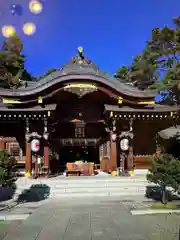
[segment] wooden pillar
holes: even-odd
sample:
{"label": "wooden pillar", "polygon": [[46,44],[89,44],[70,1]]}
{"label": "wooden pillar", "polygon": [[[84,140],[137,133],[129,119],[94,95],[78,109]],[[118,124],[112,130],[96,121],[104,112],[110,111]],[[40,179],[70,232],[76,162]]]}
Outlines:
{"label": "wooden pillar", "polygon": [[26,128],[25,136],[26,142],[26,154],[25,169],[25,176],[31,176],[32,170],[32,165],[31,150],[30,136],[29,121],[27,118],[25,122]]}
{"label": "wooden pillar", "polygon": [[31,150],[30,141],[29,142],[26,138],[26,155],[25,170],[25,176],[31,176],[32,168],[31,154]]}
{"label": "wooden pillar", "polygon": [[134,167],[134,159],[133,144],[133,140],[134,136],[133,131],[133,119],[130,119],[129,126],[130,124],[129,134],[130,142],[128,154],[127,159],[127,168],[128,170],[132,170]]}
{"label": "wooden pillar", "polygon": [[128,170],[132,170],[134,167],[134,160],[133,147],[131,146],[130,145],[128,154],[127,159],[127,168]]}
{"label": "wooden pillar", "polygon": [[112,138],[113,132],[111,132],[110,135],[110,160],[111,164],[110,162],[111,167],[111,171],[112,171],[116,170],[117,166],[117,140],[114,140],[114,142]]}
{"label": "wooden pillar", "polygon": [[50,166],[49,159],[49,152],[48,139],[49,135],[48,131],[48,127],[46,126],[48,126],[48,122],[46,118],[44,120],[44,135],[43,133],[44,141],[44,166],[47,170],[47,173],[49,173]]}
{"label": "wooden pillar", "polygon": [[48,172],[50,167],[49,158],[49,153],[48,140],[45,140],[44,143],[44,165],[48,170]]}
{"label": "wooden pillar", "polygon": [[0,149],[5,149],[5,141],[3,137],[1,137],[0,140]]}

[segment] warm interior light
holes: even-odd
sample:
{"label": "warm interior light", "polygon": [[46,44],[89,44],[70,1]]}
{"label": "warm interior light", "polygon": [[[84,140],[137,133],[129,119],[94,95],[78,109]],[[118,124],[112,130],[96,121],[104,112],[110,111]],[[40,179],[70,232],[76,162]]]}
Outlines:
{"label": "warm interior light", "polygon": [[3,36],[8,38],[12,36],[16,33],[15,28],[12,26],[3,26],[2,28],[2,32]]}
{"label": "warm interior light", "polygon": [[28,35],[32,35],[36,30],[36,28],[35,24],[31,23],[26,23],[25,25],[24,23],[23,30],[24,34]]}
{"label": "warm interior light", "polygon": [[32,13],[37,14],[38,14],[42,11],[43,7],[42,3],[40,1],[36,0],[31,0],[29,4],[29,8]]}

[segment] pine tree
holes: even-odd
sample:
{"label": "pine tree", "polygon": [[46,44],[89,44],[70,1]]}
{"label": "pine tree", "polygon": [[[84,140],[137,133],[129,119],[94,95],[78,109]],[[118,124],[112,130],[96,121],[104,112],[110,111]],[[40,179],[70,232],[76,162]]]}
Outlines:
{"label": "pine tree", "polygon": [[167,198],[166,193],[167,187],[172,187],[175,191],[179,190],[180,180],[180,161],[172,156],[172,155],[164,153],[165,154],[161,154],[155,155],[155,156],[152,160],[152,165],[150,169],[149,168],[149,172],[147,175],[147,180],[154,183],[159,185],[161,189],[162,193],[162,198],[161,200],[163,204],[166,204],[167,202]]}
{"label": "pine tree", "polygon": [[12,185],[12,184],[14,181],[15,180],[13,171],[14,161],[12,157],[11,157],[7,151],[8,150],[0,150],[0,183],[1,187],[3,185]]}
{"label": "pine tree", "polygon": [[24,63],[25,65],[25,58],[24,54],[22,54],[23,49],[23,45],[19,36],[15,35],[14,35],[3,42],[0,53],[0,78],[1,86],[6,87],[17,87],[21,85],[21,80],[28,81],[34,80],[33,78],[28,72],[25,68]]}
{"label": "pine tree", "polygon": [[129,67],[124,66],[117,70],[116,77],[121,81],[131,83],[136,86],[143,89],[149,88],[156,89],[161,92],[167,91],[166,96],[170,94],[170,99],[178,98],[177,91],[173,92],[175,85],[179,89],[178,96],[180,92],[180,28],[180,16],[173,19],[174,27],[172,28],[166,26],[161,29],[159,28],[153,28],[152,33],[151,39],[147,41],[145,49],[139,54],[134,58],[132,63]]}

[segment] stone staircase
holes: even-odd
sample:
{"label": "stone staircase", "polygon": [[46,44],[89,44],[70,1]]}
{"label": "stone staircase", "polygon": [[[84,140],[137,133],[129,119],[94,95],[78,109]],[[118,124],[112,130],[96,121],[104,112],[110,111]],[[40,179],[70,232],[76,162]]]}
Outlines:
{"label": "stone staircase", "polygon": [[69,198],[78,197],[96,197],[125,196],[130,196],[128,197],[137,196],[144,196],[146,189],[146,187],[148,184],[144,176],[124,177],[106,177],[58,177],[50,179],[36,179],[38,180],[33,179],[23,178],[18,179],[17,183],[17,189],[14,198],[18,198],[23,192],[31,197],[34,195],[35,196],[43,199],[43,197],[54,198],[64,198],[71,197]]}

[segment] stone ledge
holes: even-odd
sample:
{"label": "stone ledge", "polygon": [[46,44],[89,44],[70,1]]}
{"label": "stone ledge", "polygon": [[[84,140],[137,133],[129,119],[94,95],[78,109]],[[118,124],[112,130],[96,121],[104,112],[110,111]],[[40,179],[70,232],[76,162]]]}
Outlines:
{"label": "stone ledge", "polygon": [[20,220],[25,220],[31,215],[29,214],[7,214],[3,215],[0,215],[0,221],[5,221]]}
{"label": "stone ledge", "polygon": [[131,214],[134,215],[142,215],[157,214],[162,214],[175,213],[179,213],[180,215],[180,210],[178,210],[172,209],[174,210],[168,209],[145,209],[143,210],[131,210]]}

